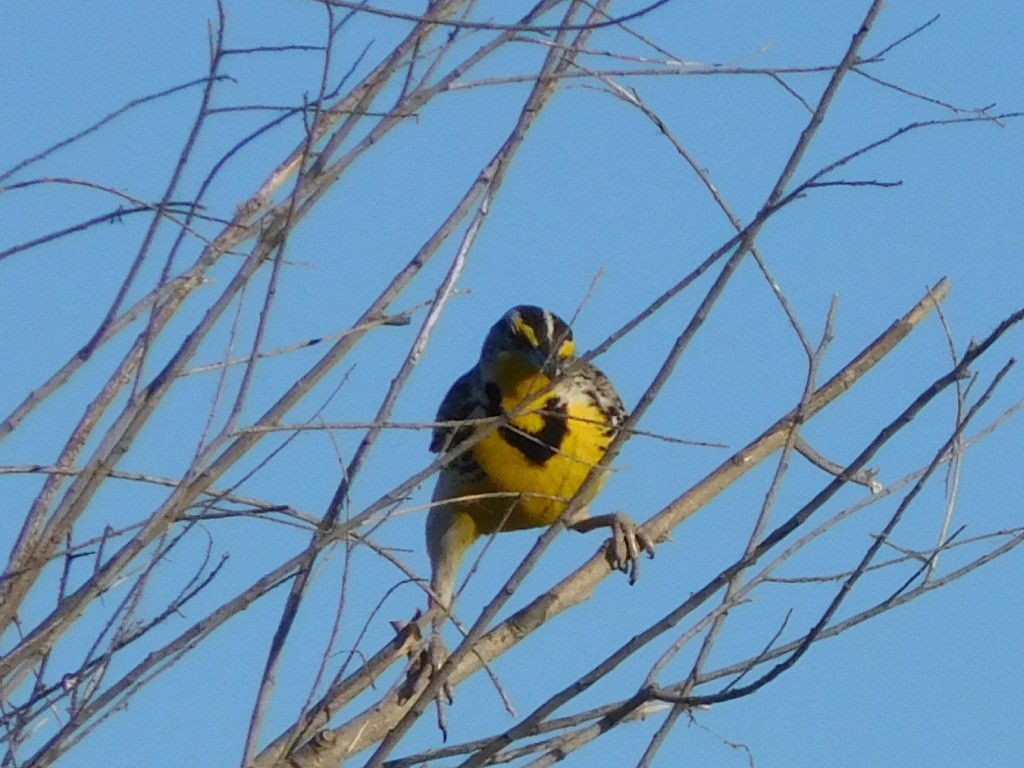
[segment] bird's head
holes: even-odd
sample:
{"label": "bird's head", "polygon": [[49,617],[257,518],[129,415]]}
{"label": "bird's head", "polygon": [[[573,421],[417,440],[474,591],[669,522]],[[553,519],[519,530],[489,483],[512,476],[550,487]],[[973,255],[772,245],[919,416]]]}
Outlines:
{"label": "bird's head", "polygon": [[510,375],[519,377],[534,376],[540,372],[551,380],[557,379],[566,362],[574,358],[575,346],[571,330],[566,322],[552,312],[535,306],[521,305],[512,308],[491,328],[484,342],[481,355],[481,362],[486,377],[492,380]]}

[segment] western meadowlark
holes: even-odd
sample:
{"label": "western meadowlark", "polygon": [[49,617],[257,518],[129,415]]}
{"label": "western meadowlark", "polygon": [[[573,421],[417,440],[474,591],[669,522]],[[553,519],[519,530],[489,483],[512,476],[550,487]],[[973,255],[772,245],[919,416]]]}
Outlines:
{"label": "western meadowlark", "polygon": [[[571,329],[561,318],[542,308],[526,305],[513,307],[488,331],[478,363],[455,381],[440,406],[430,448],[435,452],[448,452],[470,439],[473,443],[441,469],[425,528],[432,569],[431,590],[443,607],[434,620],[437,627],[451,604],[458,568],[468,548],[479,537],[497,532],[548,526],[558,521],[595,466],[600,462],[625,417],[624,405],[607,377],[593,365],[576,357]],[[589,517],[585,506],[566,523],[580,533],[607,526],[614,532],[608,555],[613,565],[635,580],[641,551],[654,555],[653,543],[625,514],[617,513]],[[589,503],[602,485],[608,470],[604,468],[585,499]]]}

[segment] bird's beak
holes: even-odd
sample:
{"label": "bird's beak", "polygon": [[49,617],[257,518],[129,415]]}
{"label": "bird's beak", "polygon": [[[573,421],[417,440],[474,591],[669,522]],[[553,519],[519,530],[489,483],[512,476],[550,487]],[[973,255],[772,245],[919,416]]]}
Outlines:
{"label": "bird's beak", "polygon": [[541,370],[547,377],[553,381],[557,380],[562,375],[564,367],[563,360],[553,353],[548,353],[544,355],[539,366]]}
{"label": "bird's beak", "polygon": [[527,354],[527,358],[530,365],[552,380],[556,378],[560,371],[560,362],[557,356],[542,347],[532,347]]}

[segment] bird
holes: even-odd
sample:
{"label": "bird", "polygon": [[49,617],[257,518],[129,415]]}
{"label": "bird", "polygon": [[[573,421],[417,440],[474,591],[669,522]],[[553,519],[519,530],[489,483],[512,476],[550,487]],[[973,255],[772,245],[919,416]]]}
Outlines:
{"label": "bird", "polygon": [[430,451],[451,457],[440,470],[426,524],[426,542],[431,565],[430,587],[435,633],[450,611],[459,567],[468,549],[478,538],[496,533],[549,526],[559,521],[595,466],[600,476],[590,486],[579,510],[565,522],[578,533],[609,527],[613,535],[607,554],[612,565],[636,581],[641,553],[654,557],[653,541],[623,512],[590,516],[587,507],[608,478],[609,468],[599,464],[625,420],[627,410],[608,377],[588,361],[578,358],[571,328],[560,316],[538,306],[520,305],[509,309],[488,331],[477,363],[454,382],[439,407],[430,445]]}

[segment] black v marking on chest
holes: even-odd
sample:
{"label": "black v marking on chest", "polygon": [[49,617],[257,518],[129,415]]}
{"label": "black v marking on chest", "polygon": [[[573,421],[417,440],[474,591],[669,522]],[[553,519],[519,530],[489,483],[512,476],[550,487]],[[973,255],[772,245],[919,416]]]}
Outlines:
{"label": "black v marking on chest", "polygon": [[542,418],[542,427],[535,432],[512,426],[501,426],[498,431],[500,436],[511,446],[517,449],[531,463],[542,466],[559,450],[568,432],[567,419],[567,406],[556,398],[550,398],[545,404],[544,411],[539,414]]}

